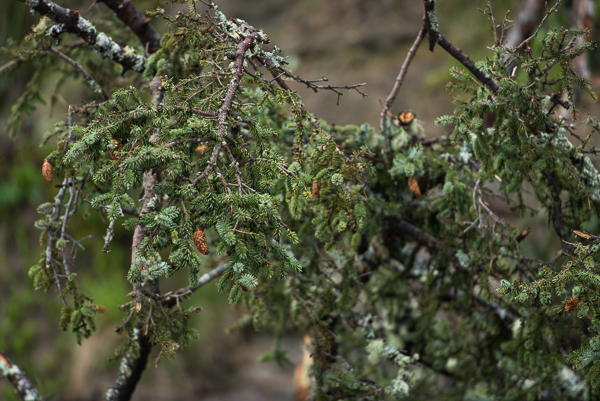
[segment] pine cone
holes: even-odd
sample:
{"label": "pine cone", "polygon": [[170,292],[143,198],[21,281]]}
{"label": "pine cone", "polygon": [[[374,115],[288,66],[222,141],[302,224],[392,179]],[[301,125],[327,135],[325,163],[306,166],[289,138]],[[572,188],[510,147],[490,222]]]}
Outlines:
{"label": "pine cone", "polygon": [[414,176],[410,176],[412,177],[408,177],[408,187],[415,197],[419,197],[421,196],[421,192],[420,187],[419,187],[417,178]]}
{"label": "pine cone", "polygon": [[53,178],[52,173],[52,166],[49,160],[47,159],[46,159],[43,164],[42,171],[43,177],[44,177],[46,181],[51,182]]}
{"label": "pine cone", "polygon": [[312,185],[312,197],[316,199],[318,199],[320,196],[320,192],[321,184],[315,181]]}
{"label": "pine cone", "polygon": [[198,227],[194,232],[193,237],[194,243],[197,249],[200,253],[204,255],[208,255],[210,251],[205,234],[202,228]]}
{"label": "pine cone", "polygon": [[567,302],[565,306],[565,311],[568,313],[570,313],[574,311],[577,306],[579,302],[579,297],[571,297]]}

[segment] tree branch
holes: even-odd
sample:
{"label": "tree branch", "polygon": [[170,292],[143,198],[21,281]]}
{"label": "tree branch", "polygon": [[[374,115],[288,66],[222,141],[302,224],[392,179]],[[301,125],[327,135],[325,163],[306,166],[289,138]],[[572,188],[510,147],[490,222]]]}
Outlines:
{"label": "tree branch", "polygon": [[477,68],[472,60],[460,49],[455,46],[439,32],[434,6],[434,0],[424,0],[425,10],[424,22],[428,33],[430,44],[430,50],[433,51],[433,48],[436,42],[445,50],[460,62],[482,83],[488,87],[491,91],[496,92],[502,88],[497,84],[482,71]]}
{"label": "tree branch", "polygon": [[103,88],[99,84],[84,68],[75,61],[56,49],[51,47],[49,51],[56,55],[60,58],[65,61],[72,66],[83,76],[84,80],[90,84],[93,87],[94,91],[100,93],[106,101],[110,98]]}
{"label": "tree branch", "polygon": [[[393,228],[409,235],[419,242],[432,249],[440,250],[442,245],[441,241],[422,230],[402,220],[395,217],[389,217],[387,220],[388,224]],[[463,267],[456,256],[454,250],[448,249],[449,256],[452,260],[455,268],[462,273],[466,273],[470,272],[470,269]]]}
{"label": "tree branch", "polygon": [[190,285],[179,290],[174,293],[168,293],[161,296],[161,298],[164,298],[163,305],[167,307],[172,307],[178,303],[182,299],[190,295],[204,285],[216,278],[220,276],[226,269],[228,265],[227,264],[223,264],[203,275],[199,278],[198,284],[194,285]]}
{"label": "tree branch", "polygon": [[501,88],[494,80],[490,78],[482,71],[478,69],[473,61],[462,50],[455,46],[447,39],[443,35],[439,34],[438,44],[456,59],[464,65],[479,81],[489,88],[493,92],[498,92]]}
{"label": "tree branch", "polygon": [[138,322],[133,330],[134,335],[133,340],[135,349],[130,348],[126,355],[122,359],[117,379],[114,385],[106,393],[106,401],[125,401],[130,399],[140,378],[147,364],[149,354],[151,350],[151,344],[149,338],[143,334],[141,329],[142,323]]}
{"label": "tree branch", "polygon": [[391,166],[391,149],[389,137],[387,130],[387,114],[389,109],[396,97],[402,85],[410,64],[415,55],[418,48],[424,37],[427,32],[427,28],[424,22],[402,65],[393,87],[387,98],[384,106],[381,112],[382,133],[384,137],[384,144],[388,162]]}
{"label": "tree branch", "polygon": [[0,375],[6,377],[12,384],[22,399],[28,401],[41,401],[42,399],[35,388],[19,367],[12,362],[4,352],[0,351]]}
{"label": "tree branch", "polygon": [[78,11],[64,8],[49,0],[18,0],[40,14],[45,16],[57,23],[47,31],[50,36],[56,37],[65,32],[76,34],[94,48],[94,50],[105,58],[109,58],[123,66],[123,72],[130,70],[138,72],[144,71],[146,59],[142,56],[137,55],[134,50],[128,47],[123,48],[115,42],[103,32],[98,32],[96,28],[87,20],[81,17]]}
{"label": "tree branch", "polygon": [[157,51],[160,47],[160,35],[158,34],[150,23],[150,17],[145,17],[135,6],[131,0],[98,0],[108,6],[117,16],[121,20],[136,34],[147,54],[151,54]]}
{"label": "tree branch", "polygon": [[[244,61],[244,56],[247,49],[257,40],[264,41],[260,33],[250,27],[245,29],[249,31],[245,39],[238,44],[234,53],[227,54],[229,58],[234,59],[234,72],[228,85],[228,88],[222,104],[217,113],[218,122],[217,129],[220,138],[224,140],[227,133],[227,116],[231,113],[231,109],[235,95],[239,87],[240,81],[244,71],[243,67]],[[222,144],[219,140],[215,145],[207,166],[203,172],[193,181],[194,185],[208,176],[216,164],[216,160],[221,148]]]}

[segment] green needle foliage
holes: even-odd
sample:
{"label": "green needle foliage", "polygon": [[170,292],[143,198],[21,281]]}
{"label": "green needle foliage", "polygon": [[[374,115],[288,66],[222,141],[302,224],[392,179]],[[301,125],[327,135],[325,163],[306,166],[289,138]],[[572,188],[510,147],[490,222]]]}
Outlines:
{"label": "green needle foliage", "polygon": [[[109,280],[128,280],[133,289],[123,324],[117,329],[127,335],[117,355],[140,355],[140,332],[168,358],[198,336],[189,319],[201,310],[198,306],[184,307],[184,300],[203,283],[205,256],[225,266],[217,288],[229,292],[229,303],[244,302],[249,312],[237,325],[273,331],[277,339],[290,329],[310,333],[312,391],[317,399],[444,399],[449,400],[592,399],[600,386],[600,289],[598,237],[585,233],[587,244],[569,242],[570,232],[597,218],[600,208],[600,179],[593,162],[598,150],[592,146],[600,125],[591,115],[583,123],[564,120],[558,106],[570,108],[574,120],[578,113],[572,107],[575,89],[595,98],[588,81],[578,77],[571,66],[574,58],[596,47],[594,43],[575,44],[585,31],[556,29],[516,50],[494,43],[492,56],[475,65],[501,87],[492,90],[461,68],[451,69],[455,112],[435,121],[454,128],[450,136],[424,141],[419,120],[405,121],[388,117],[382,133],[369,125],[337,127],[315,118],[286,84],[292,77],[278,48],[266,51],[267,35],[238,19],[228,19],[215,7],[200,15],[192,2],[188,12],[169,17],[161,8],[150,14],[167,22],[171,30],[162,37],[160,49],[146,59],[143,75],[130,72],[119,78],[116,64],[80,46],[61,47],[95,78],[90,89],[110,88],[110,98],[70,108],[69,117],[44,138],[57,143],[47,160],[63,181],[55,201],[40,205],[43,257],[30,271],[35,287],[58,290],[64,305],[60,327],[74,331],[79,342],[93,334],[98,306],[77,284],[75,257],[79,242],[67,234],[68,219],[100,212],[109,222],[105,249],[109,246],[114,224],[122,224],[134,234],[134,253],[126,275]],[[62,81],[77,73],[50,53],[52,22],[45,18],[23,42],[3,51],[34,65],[37,72],[13,109],[8,132],[17,133],[21,115],[30,112],[42,98],[37,88],[43,74],[59,71]],[[561,241],[562,253],[549,262],[523,256],[519,246],[526,234],[497,216],[487,202],[493,198],[521,217],[542,214]],[[181,270],[187,272],[190,286],[172,294],[160,294],[157,279],[170,277]],[[289,361],[276,340],[276,348],[263,358],[283,365]],[[131,34],[122,35],[130,52],[142,51]],[[95,25],[123,30],[108,16]],[[492,125],[483,122],[487,115],[495,115]]]}

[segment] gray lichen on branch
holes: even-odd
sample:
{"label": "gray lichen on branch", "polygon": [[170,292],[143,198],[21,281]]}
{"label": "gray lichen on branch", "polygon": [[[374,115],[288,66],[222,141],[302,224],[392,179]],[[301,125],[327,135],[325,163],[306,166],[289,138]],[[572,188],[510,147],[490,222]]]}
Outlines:
{"label": "gray lichen on branch", "polygon": [[139,55],[129,45],[123,48],[112,39],[104,33],[97,30],[92,23],[80,16],[78,11],[64,8],[49,0],[18,0],[28,6],[33,10],[51,19],[56,24],[47,31],[52,36],[57,36],[65,32],[72,33],[85,40],[85,42],[92,46],[97,53],[122,65],[123,71],[132,70],[138,72],[144,72],[146,58]]}

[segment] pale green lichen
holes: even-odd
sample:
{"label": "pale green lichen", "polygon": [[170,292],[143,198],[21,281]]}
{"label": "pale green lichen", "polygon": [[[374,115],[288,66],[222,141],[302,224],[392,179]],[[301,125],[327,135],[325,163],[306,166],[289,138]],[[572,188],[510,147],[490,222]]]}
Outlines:
{"label": "pale green lichen", "polygon": [[543,145],[544,144],[549,143],[558,149],[564,152],[573,159],[579,163],[573,164],[579,171],[580,177],[590,191],[590,198],[595,202],[600,202],[600,175],[590,159],[577,151],[577,150],[566,137],[566,131],[563,126],[553,133],[541,132],[539,138],[539,143]]}
{"label": "pale green lichen", "polygon": [[89,21],[85,19],[80,17],[78,20],[77,26],[82,32],[89,33],[95,33],[95,28]]}
{"label": "pale green lichen", "polygon": [[435,11],[429,11],[428,14],[429,22],[430,20],[431,29],[433,32],[438,33],[439,31],[439,29],[437,17]]}
{"label": "pale green lichen", "polygon": [[404,398],[408,396],[410,388],[407,382],[404,377],[404,372],[401,370],[396,378],[394,379],[390,385],[385,388],[386,394],[392,397],[400,398]]}
{"label": "pale green lichen", "polygon": [[262,52],[261,55],[271,62],[271,63],[275,68],[279,68],[283,65],[287,64],[286,58],[281,56],[281,50],[276,46],[275,46],[272,52]]}
{"label": "pale green lichen", "polygon": [[456,258],[457,258],[459,263],[462,267],[467,268],[469,267],[471,261],[470,256],[461,250],[458,250],[455,254]]}
{"label": "pale green lichen", "polygon": [[24,391],[23,400],[28,401],[35,401],[40,399],[36,389],[28,388],[30,387],[23,377],[23,373],[17,365],[8,366],[3,359],[0,359],[0,376],[8,377],[9,376],[15,376],[20,378],[17,383],[16,386],[19,392],[23,393]]}
{"label": "pale green lichen", "polygon": [[375,339],[377,340],[370,341],[367,346],[366,350],[368,354],[368,361],[374,365],[378,363],[383,356],[385,343],[383,339]]}
{"label": "pale green lichen", "polygon": [[37,34],[39,34],[47,31],[52,25],[53,24],[52,20],[46,17],[42,17],[38,24],[33,28],[33,32]]}
{"label": "pale green lichen", "polygon": [[135,51],[133,48],[127,45],[123,49],[123,54],[128,57],[133,57],[137,55]]}

